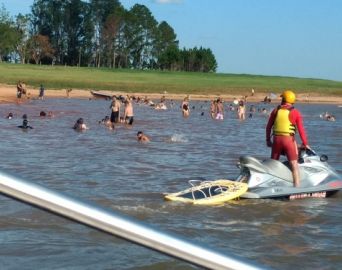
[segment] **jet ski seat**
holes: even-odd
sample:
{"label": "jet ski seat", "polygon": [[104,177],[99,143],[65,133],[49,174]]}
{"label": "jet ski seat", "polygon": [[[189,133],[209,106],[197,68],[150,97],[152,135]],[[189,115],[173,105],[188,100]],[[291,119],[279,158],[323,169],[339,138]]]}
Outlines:
{"label": "jet ski seat", "polygon": [[262,162],[262,165],[266,167],[269,174],[274,175],[292,183],[293,183],[293,178],[292,173],[289,167],[288,167],[280,161],[272,159],[267,159]]}
{"label": "jet ski seat", "polygon": [[253,157],[249,156],[240,156],[239,161],[242,165],[253,169],[259,172],[266,173],[264,166],[259,160]]}
{"label": "jet ski seat", "polygon": [[279,177],[291,183],[293,183],[293,178],[291,170],[285,165],[281,162],[277,160],[269,159],[267,159],[261,162],[257,159],[253,157],[249,156],[241,156],[239,160],[241,165],[245,166],[254,170],[261,173],[265,173]]}

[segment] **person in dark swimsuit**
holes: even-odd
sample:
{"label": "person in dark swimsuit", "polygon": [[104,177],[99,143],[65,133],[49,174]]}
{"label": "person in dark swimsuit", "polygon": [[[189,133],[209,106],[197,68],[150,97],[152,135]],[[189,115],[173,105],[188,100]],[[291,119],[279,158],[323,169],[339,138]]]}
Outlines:
{"label": "person in dark swimsuit", "polygon": [[31,129],[32,129],[34,128],[28,125],[28,120],[26,119],[24,119],[22,125],[18,126],[18,128],[20,128],[24,130]]}

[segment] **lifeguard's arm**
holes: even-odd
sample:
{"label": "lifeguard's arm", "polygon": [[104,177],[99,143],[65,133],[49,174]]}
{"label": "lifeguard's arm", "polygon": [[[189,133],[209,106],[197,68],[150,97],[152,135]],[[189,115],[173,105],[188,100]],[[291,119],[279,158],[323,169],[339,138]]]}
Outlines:
{"label": "lifeguard's arm", "polygon": [[270,142],[271,140],[271,133],[275,118],[276,114],[276,110],[273,110],[269,118],[266,128],[266,142]]}
{"label": "lifeguard's arm", "polygon": [[294,121],[301,139],[304,146],[308,146],[308,142],[305,129],[304,128],[302,116],[299,111],[295,110],[292,110],[294,111],[290,113],[293,114],[293,121],[291,118],[291,122],[293,122]]}

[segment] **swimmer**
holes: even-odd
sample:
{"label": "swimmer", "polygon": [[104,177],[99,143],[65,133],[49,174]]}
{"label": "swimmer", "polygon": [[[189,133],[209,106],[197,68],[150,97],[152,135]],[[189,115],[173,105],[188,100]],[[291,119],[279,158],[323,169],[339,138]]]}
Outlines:
{"label": "swimmer", "polygon": [[261,113],[265,115],[269,114],[268,113],[267,109],[266,108],[262,108]]}
{"label": "swimmer", "polygon": [[335,121],[335,116],[327,112],[324,112],[326,113],[320,115],[320,117],[324,119],[324,120],[331,121]]}
{"label": "swimmer", "polygon": [[97,122],[100,124],[105,124],[109,122],[110,121],[111,121],[108,115],[106,117],[105,115],[105,119],[104,117],[101,121]]}
{"label": "swimmer", "polygon": [[86,124],[84,122],[83,118],[79,118],[76,122],[73,128],[74,130],[79,131],[86,130],[87,128]]}
{"label": "swimmer", "polygon": [[145,135],[142,131],[138,131],[137,134],[137,140],[140,142],[150,142],[150,141],[149,137]]}
{"label": "swimmer", "polygon": [[45,111],[41,111],[39,116],[41,117],[45,117],[47,115]]}
{"label": "swimmer", "polygon": [[327,116],[326,120],[329,121],[335,121],[335,119],[334,115],[330,115],[328,116]]}
{"label": "swimmer", "polygon": [[114,127],[114,122],[112,122],[110,118],[108,117],[110,116],[106,116],[103,120],[103,123],[108,129],[113,130],[115,126]]}
{"label": "swimmer", "polygon": [[229,104],[228,109],[228,111],[234,111],[235,109],[235,108],[233,104]]}
{"label": "swimmer", "polygon": [[25,119],[23,120],[23,124],[17,127],[25,130],[29,129],[33,129],[34,128],[28,125],[28,121],[29,120]]}
{"label": "swimmer", "polygon": [[13,113],[10,112],[7,116],[6,118],[8,119],[12,119],[13,117]]}
{"label": "swimmer", "polygon": [[167,106],[163,103],[162,102],[160,103],[155,106],[155,110],[167,110]]}

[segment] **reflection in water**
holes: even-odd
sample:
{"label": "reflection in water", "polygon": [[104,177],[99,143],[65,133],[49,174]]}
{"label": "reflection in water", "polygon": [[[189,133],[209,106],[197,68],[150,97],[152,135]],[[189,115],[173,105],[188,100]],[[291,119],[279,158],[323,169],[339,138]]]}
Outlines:
{"label": "reflection in water", "polygon": [[[240,155],[249,154],[261,159],[270,156],[269,150],[265,145],[265,128],[267,117],[257,114],[243,122],[237,121],[236,112],[226,112],[225,121],[213,121],[207,112],[201,115],[204,102],[191,102],[196,106],[188,119],[183,118],[178,106],[162,112],[143,106],[135,106],[135,123],[131,128],[118,124],[113,133],[98,123],[108,112],[109,102],[100,100],[57,99],[31,102],[23,105],[0,105],[0,126],[2,141],[0,145],[0,169],[17,174],[34,182],[136,218],[163,230],[170,231],[223,252],[236,254],[279,269],[342,269],[340,246],[342,238],[341,218],[342,214],[341,195],[327,199],[310,199],[289,201],[259,200],[241,200],[214,207],[187,205],[163,201],[162,193],[178,191],[187,188],[189,179],[206,179],[235,178],[239,172],[235,165]],[[5,269],[41,269],[193,269],[189,265],[112,237],[22,204],[4,197],[0,197],[0,238],[7,248],[0,250],[0,265]],[[331,105],[298,105],[303,113],[310,144],[318,153],[327,154],[331,165],[341,172],[342,110]],[[80,117],[84,118],[90,129],[78,134],[72,130],[73,123]],[[34,129],[24,133],[15,128],[22,122],[21,115],[28,114],[29,120]],[[136,132],[142,130],[151,136],[152,142],[148,144],[137,144]],[[317,112],[328,111],[336,116],[336,122],[321,121]],[[54,118],[42,118],[38,116],[41,110],[54,112]],[[9,111],[14,112],[14,118],[10,120],[5,118]]]}

